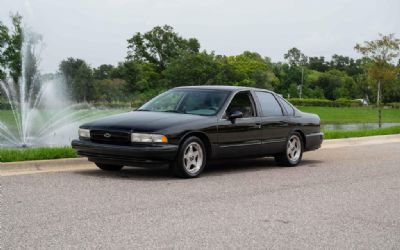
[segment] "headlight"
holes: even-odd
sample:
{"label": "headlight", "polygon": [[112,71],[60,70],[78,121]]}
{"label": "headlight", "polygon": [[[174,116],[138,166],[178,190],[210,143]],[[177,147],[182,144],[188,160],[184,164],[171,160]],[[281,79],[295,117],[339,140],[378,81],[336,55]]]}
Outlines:
{"label": "headlight", "polygon": [[163,135],[151,134],[136,133],[132,133],[131,136],[131,142],[136,142],[149,143],[153,142],[158,143],[167,143],[168,141],[167,137]]}
{"label": "headlight", "polygon": [[90,130],[88,129],[82,129],[80,128],[78,132],[79,133],[79,137],[86,138],[90,138]]}

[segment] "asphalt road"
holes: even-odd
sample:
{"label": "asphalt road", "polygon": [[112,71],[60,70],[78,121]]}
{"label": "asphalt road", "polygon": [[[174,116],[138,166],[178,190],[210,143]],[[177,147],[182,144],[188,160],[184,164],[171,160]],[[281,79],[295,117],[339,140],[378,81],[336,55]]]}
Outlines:
{"label": "asphalt road", "polygon": [[302,165],[294,168],[277,167],[271,158],[213,163],[200,178],[187,180],[171,178],[165,169],[126,169],[118,173],[109,173],[94,169],[54,173],[42,173],[0,177],[1,189],[1,249],[152,249],[157,248],[196,249],[200,248],[215,249],[229,248],[244,249],[400,249],[400,142],[386,144],[323,149],[305,154]]}

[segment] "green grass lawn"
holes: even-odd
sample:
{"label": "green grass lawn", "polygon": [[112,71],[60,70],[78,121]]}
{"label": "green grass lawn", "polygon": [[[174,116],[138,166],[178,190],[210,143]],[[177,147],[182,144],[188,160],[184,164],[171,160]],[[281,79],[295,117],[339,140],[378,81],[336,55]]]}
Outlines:
{"label": "green grass lawn", "polygon": [[0,110],[0,122],[7,124],[9,124],[13,122],[14,121],[14,117],[12,111],[10,110]]}
{"label": "green grass lawn", "polygon": [[323,130],[324,134],[324,139],[338,139],[342,138],[361,137],[372,136],[381,135],[400,134],[400,126],[393,126],[395,127],[391,127],[376,129],[371,129],[349,130]]}
{"label": "green grass lawn", "polygon": [[8,162],[23,161],[36,160],[53,159],[68,158],[72,158],[77,157],[75,150],[70,147],[57,147],[53,148],[43,148],[9,149],[0,149],[0,162]]}
{"label": "green grass lawn", "polygon": [[[300,111],[315,113],[319,115],[321,119],[321,124],[335,124],[358,123],[378,123],[378,110],[370,108],[347,108],[325,107],[299,107]],[[382,112],[382,122],[390,123],[395,122],[400,122],[400,109],[383,109]]]}

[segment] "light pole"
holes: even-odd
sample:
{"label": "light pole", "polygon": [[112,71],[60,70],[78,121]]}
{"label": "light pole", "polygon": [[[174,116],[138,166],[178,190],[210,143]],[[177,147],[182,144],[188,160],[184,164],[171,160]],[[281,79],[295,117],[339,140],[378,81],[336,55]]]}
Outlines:
{"label": "light pole", "polygon": [[380,101],[381,97],[381,82],[379,79],[378,82],[377,98],[378,114],[378,118],[379,128],[383,127],[382,126],[382,125],[381,117],[382,119],[381,111],[382,113],[381,108],[381,104],[380,106],[381,99]]}
{"label": "light pole", "polygon": [[304,66],[302,66],[302,72],[301,79],[301,83],[299,87],[299,96],[301,100],[302,98],[302,91],[304,80]]}

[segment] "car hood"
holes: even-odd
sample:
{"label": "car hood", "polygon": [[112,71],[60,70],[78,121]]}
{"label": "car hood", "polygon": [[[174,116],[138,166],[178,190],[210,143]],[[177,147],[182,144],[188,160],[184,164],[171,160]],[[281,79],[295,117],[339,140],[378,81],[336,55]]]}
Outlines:
{"label": "car hood", "polygon": [[166,129],[170,127],[182,124],[194,122],[206,118],[202,116],[186,114],[163,112],[135,111],[124,113],[110,116],[97,120],[82,125],[81,128],[93,129],[110,130],[117,130],[143,132],[154,132]]}

